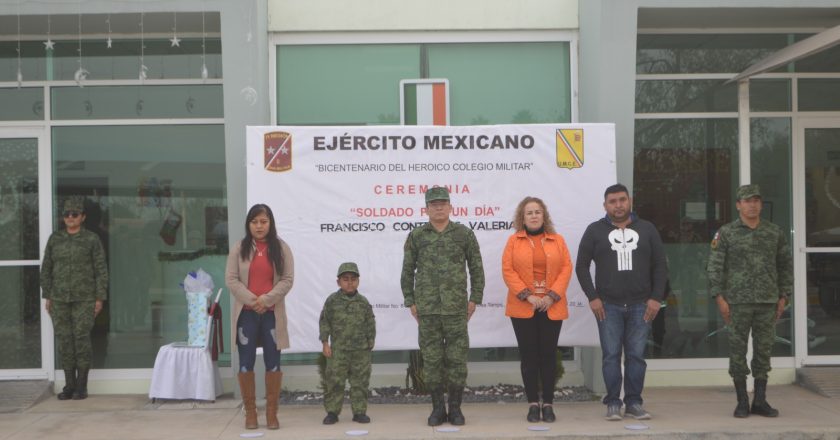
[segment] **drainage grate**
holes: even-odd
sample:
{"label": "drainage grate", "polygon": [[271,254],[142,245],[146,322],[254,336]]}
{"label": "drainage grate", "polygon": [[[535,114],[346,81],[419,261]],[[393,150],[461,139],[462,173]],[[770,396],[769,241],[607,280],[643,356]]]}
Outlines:
{"label": "drainage grate", "polygon": [[799,385],[827,397],[840,397],[840,367],[808,367],[797,369],[797,381]]}
{"label": "drainage grate", "polygon": [[24,381],[0,381],[0,413],[9,413],[20,412],[30,407],[46,394],[51,392],[50,382],[43,380],[28,380]]}

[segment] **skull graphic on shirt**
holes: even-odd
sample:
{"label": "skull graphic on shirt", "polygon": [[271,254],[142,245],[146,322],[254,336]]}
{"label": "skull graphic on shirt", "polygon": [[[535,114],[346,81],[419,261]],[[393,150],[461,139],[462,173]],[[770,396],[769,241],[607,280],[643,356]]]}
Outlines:
{"label": "skull graphic on shirt", "polygon": [[611,249],[617,253],[617,271],[629,271],[633,269],[632,264],[632,254],[638,245],[639,236],[637,232],[628,228],[623,229],[619,228],[610,232],[608,238],[611,245]]}

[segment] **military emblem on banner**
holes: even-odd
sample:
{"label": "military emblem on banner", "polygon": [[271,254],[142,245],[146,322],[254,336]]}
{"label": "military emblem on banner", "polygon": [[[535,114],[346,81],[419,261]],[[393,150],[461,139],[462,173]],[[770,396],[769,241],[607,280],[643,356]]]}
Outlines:
{"label": "military emblem on banner", "polygon": [[573,169],[582,167],[584,162],[584,129],[556,129],[556,146],[557,166],[561,168]]}
{"label": "military emblem on banner", "polygon": [[266,170],[276,172],[289,171],[292,167],[292,137],[291,133],[279,131],[277,132],[269,132],[264,135],[264,165]]}

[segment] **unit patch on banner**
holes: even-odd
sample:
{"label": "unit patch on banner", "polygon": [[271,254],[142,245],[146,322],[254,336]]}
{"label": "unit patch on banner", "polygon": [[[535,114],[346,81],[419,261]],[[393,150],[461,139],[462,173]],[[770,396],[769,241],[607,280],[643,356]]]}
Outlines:
{"label": "unit patch on banner", "polygon": [[291,133],[280,131],[266,133],[264,136],[264,168],[269,171],[280,172],[287,171],[292,168],[292,137]]}
{"label": "unit patch on banner", "polygon": [[584,144],[583,139],[584,129],[556,129],[556,146],[557,166],[561,168],[573,169],[582,167],[584,162]]}

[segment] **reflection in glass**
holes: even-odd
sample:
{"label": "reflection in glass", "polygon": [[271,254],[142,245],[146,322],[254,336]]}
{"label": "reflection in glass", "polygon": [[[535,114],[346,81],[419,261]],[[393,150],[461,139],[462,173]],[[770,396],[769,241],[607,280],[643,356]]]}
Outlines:
{"label": "reflection in glass", "polygon": [[791,111],[791,92],[790,87],[791,81],[788,79],[750,79],[749,84],[749,92],[750,110],[758,112],[785,111]]}
{"label": "reflection in glass", "polygon": [[675,34],[639,35],[637,41],[637,74],[688,73],[739,73],[754,63],[792,43],[790,36],[785,34],[715,34]]}
{"label": "reflection in glass", "polygon": [[[99,234],[106,249],[110,276],[109,299],[94,328],[94,368],[152,368],[159,347],[170,342],[187,340],[185,294],[179,285],[190,271],[202,268],[212,276],[217,287],[224,287],[224,268],[227,252],[227,220],[223,125],[167,126],[90,126],[54,127],[52,135],[55,165],[56,201],[71,195],[84,196],[87,215],[85,227]],[[224,329],[225,349],[230,353],[229,332]],[[221,301],[224,315],[229,316],[228,301]],[[222,356],[223,363],[230,359]]]}
{"label": "reflection in glass", "polygon": [[808,355],[840,355],[840,253],[809,253],[807,259],[807,288],[808,308],[807,312],[808,324]]}
{"label": "reflection in glass", "polygon": [[34,138],[0,138],[0,199],[0,260],[39,260],[38,173],[38,140]]}
{"label": "reflection in glass", "polygon": [[169,86],[139,85],[141,86],[89,87],[52,87],[51,106],[52,118],[57,120],[76,119],[143,119],[166,118],[223,118],[222,85],[185,85]]}
{"label": "reflection in glass", "polygon": [[828,128],[824,129],[805,129],[805,206],[806,246],[811,247],[840,247],[840,128]]}
{"label": "reflection in glass", "polygon": [[660,80],[656,81],[644,80],[637,80],[636,85],[636,113],[697,112],[737,112],[737,85],[733,83],[727,84],[720,80]]}
{"label": "reflection in glass", "polygon": [[798,103],[800,111],[836,111],[840,110],[840,79],[829,79],[803,78],[798,80]]}
{"label": "reflection in glass", "polygon": [[44,120],[44,106],[43,97],[44,93],[42,88],[0,88],[0,121]]}
{"label": "reflection in glass", "polygon": [[451,120],[452,125],[508,124],[535,123],[562,123],[571,121],[571,105],[569,51],[569,43],[553,42],[535,42],[531,43],[496,43],[428,44],[428,75],[432,78],[448,78],[450,82]]}
{"label": "reflection in glass", "polygon": [[637,120],[635,132],[634,175],[634,209],[641,217],[654,222],[663,239],[669,264],[671,293],[653,325],[650,356],[658,358],[685,358],[722,357],[728,355],[728,335],[714,303],[708,294],[705,268],[712,236],[719,227],[733,219],[734,211],[733,189],[737,182],[738,157],[737,150],[737,121],[733,119],[709,119],[667,120]]}
{"label": "reflection in glass", "polygon": [[39,273],[39,266],[25,266],[23,267],[0,267],[0,298],[0,369],[8,369],[41,368],[40,296]]}

